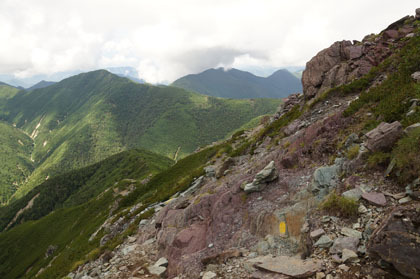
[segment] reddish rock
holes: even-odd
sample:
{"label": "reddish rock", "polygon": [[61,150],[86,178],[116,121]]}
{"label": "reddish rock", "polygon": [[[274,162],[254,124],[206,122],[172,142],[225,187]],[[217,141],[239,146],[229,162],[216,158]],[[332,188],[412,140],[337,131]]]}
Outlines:
{"label": "reddish rock", "polygon": [[197,224],[193,224],[193,225],[183,230],[177,234],[173,243],[173,246],[177,248],[182,249],[184,253],[192,253],[200,250],[206,247],[206,240],[205,242],[206,234],[206,230],[205,226]]}
{"label": "reddish rock", "polygon": [[373,192],[367,193],[367,192],[362,194],[362,198],[366,200],[375,205],[380,206],[385,206],[386,204],[386,199],[384,194],[382,193]]}
{"label": "reddish rock", "polygon": [[366,134],[367,139],[366,143],[366,147],[372,152],[381,151],[386,151],[392,148],[395,142],[400,138],[403,133],[403,128],[400,122],[396,121],[392,123],[388,123],[382,122],[377,127]]}
{"label": "reddish rock", "polygon": [[394,209],[385,219],[381,225],[374,232],[368,244],[368,251],[373,258],[379,258],[391,264],[403,275],[413,279],[420,279],[420,243],[419,239],[420,231],[420,216],[415,205],[411,205],[409,206],[401,206]]}
{"label": "reddish rock", "polygon": [[383,36],[385,40],[391,39],[395,39],[399,38],[399,34],[398,31],[394,30],[388,30],[384,32]]}

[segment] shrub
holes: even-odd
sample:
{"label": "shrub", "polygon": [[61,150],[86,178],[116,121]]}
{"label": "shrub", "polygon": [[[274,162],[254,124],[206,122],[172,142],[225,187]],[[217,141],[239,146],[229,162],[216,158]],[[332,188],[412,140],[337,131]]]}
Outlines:
{"label": "shrub", "polygon": [[351,160],[357,157],[357,156],[359,152],[360,146],[356,144],[352,146],[347,150],[346,155],[346,157]]}
{"label": "shrub", "polygon": [[370,168],[374,168],[380,166],[384,166],[388,164],[390,159],[391,155],[390,153],[378,152],[374,152],[369,156],[367,160],[368,166]]}
{"label": "shrub", "polygon": [[331,192],[326,199],[320,206],[321,209],[333,214],[345,217],[352,217],[357,215],[358,211],[358,202],[355,201],[338,195],[334,192]]}

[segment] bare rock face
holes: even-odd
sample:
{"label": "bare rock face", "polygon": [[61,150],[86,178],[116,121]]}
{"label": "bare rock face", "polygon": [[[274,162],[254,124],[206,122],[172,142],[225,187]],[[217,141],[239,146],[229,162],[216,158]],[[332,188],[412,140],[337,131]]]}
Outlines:
{"label": "bare rock face", "polygon": [[413,279],[420,279],[420,244],[419,240],[420,230],[420,217],[419,212],[420,208],[417,203],[417,206],[413,205],[407,206],[400,206],[396,208],[389,214],[380,227],[376,229],[371,238],[368,247],[368,251],[372,257],[379,258],[391,264],[403,275]]}
{"label": "bare rock face", "polygon": [[[303,73],[302,78],[303,92],[306,101],[331,88],[345,84],[368,73],[372,67],[379,64],[392,53],[391,47],[399,44],[401,39],[414,30],[413,26],[405,22],[411,17],[407,16],[393,23],[379,35],[370,35],[365,37],[362,42],[355,41],[351,42],[345,40],[336,42],[329,47],[321,51],[306,64],[306,68]],[[419,12],[416,9],[416,18]]]}
{"label": "bare rock face", "polygon": [[386,123],[384,122],[380,123],[377,127],[366,134],[367,139],[366,146],[369,150],[373,152],[380,151],[385,151],[390,148],[391,148],[394,143],[398,140],[403,133],[403,128],[401,124],[397,121],[391,123]]}

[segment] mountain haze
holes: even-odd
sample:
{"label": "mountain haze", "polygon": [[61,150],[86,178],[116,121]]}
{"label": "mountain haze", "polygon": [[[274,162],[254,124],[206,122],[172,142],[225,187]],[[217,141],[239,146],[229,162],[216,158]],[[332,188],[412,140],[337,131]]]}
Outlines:
{"label": "mountain haze", "polygon": [[254,75],[248,72],[235,69],[225,70],[222,67],[217,69],[210,69],[198,74],[191,74],[174,81],[171,85],[188,90],[211,96],[236,99],[253,98],[283,98],[293,93],[302,92],[301,81],[287,70],[278,70],[271,75],[265,78]]}

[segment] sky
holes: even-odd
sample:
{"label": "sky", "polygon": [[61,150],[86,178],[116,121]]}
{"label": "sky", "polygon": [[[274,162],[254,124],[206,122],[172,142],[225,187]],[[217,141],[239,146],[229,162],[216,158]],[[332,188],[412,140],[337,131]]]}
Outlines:
{"label": "sky", "polygon": [[0,74],[13,74],[20,79],[38,74],[50,74],[65,71],[81,70],[85,71],[109,67],[128,66],[136,68],[141,78],[151,83],[167,83],[187,74],[196,73],[214,67],[236,68],[257,73],[265,70],[295,66],[304,66],[317,52],[339,40],[360,40],[367,34],[379,32],[401,17],[414,14],[415,8],[420,7],[418,0],[355,0],[346,2],[334,0],[301,1],[267,0],[251,1],[241,0],[84,0],[0,0]]}

